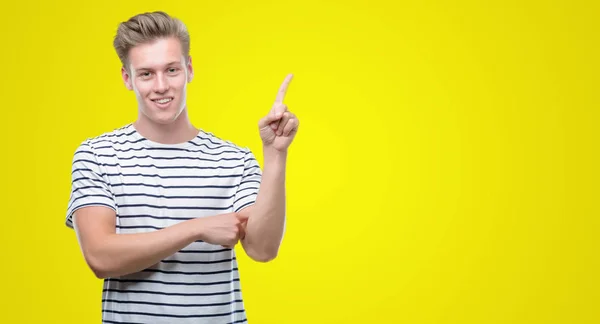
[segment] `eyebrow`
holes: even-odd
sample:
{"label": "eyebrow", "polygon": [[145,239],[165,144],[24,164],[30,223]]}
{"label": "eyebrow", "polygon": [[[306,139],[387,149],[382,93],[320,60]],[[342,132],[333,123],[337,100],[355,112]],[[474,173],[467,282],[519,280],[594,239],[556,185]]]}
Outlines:
{"label": "eyebrow", "polygon": [[[169,66],[176,65],[180,65],[181,62],[179,61],[172,61],[166,64],[167,68]],[[151,68],[146,67],[143,67],[135,69],[137,71],[143,71],[154,70]]]}

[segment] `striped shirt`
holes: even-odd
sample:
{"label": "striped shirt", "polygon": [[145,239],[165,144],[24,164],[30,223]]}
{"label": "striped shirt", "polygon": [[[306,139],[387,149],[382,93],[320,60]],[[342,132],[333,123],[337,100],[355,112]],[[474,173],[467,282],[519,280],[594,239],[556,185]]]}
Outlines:
{"label": "striped shirt", "polygon": [[[153,142],[141,136],[131,123],[118,129],[83,141],[75,151],[72,166],[72,187],[67,210],[66,225],[73,229],[72,215],[77,209],[88,206],[104,206],[116,212],[116,233],[138,233],[155,231],[189,219],[239,211],[255,202],[261,179],[261,170],[252,152],[201,130],[195,138],[183,143],[170,145]],[[141,272],[103,280],[102,315],[103,323],[247,323],[235,250],[197,240],[182,250]]]}

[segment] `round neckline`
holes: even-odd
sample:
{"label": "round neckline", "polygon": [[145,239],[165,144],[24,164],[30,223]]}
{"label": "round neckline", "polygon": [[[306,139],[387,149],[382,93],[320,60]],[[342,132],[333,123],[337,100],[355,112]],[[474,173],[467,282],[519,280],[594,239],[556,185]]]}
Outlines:
{"label": "round neckline", "polygon": [[137,141],[139,141],[145,145],[150,147],[163,148],[185,148],[194,146],[198,146],[193,142],[200,137],[202,130],[198,129],[198,134],[192,139],[184,142],[169,144],[156,142],[149,139],[145,137],[140,133],[137,130],[131,122],[127,127],[127,133],[130,133],[133,138]]}

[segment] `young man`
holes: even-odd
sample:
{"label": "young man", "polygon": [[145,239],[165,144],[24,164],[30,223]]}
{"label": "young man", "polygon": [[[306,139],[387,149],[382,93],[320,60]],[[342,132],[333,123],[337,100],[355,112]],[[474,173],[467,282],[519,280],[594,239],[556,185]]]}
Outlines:
{"label": "young man", "polygon": [[97,277],[104,279],[102,306],[102,323],[243,323],[247,321],[240,286],[237,263],[233,247],[239,242],[247,254],[256,261],[266,262],[276,257],[283,235],[285,223],[285,174],[287,151],[298,129],[298,120],[282,102],[292,75],[286,77],[268,114],[259,121],[259,133],[263,143],[264,163],[262,172],[251,150],[237,146],[193,126],[188,119],[186,103],[186,85],[194,75],[189,53],[190,39],[184,23],[162,12],[139,14],[120,24],[113,44],[123,65],[121,73],[126,87],[135,93],[138,104],[138,117],[136,121],[110,132],[83,141],[74,154],[72,169],[72,189],[67,212],[66,225],[75,229],[84,258]]}

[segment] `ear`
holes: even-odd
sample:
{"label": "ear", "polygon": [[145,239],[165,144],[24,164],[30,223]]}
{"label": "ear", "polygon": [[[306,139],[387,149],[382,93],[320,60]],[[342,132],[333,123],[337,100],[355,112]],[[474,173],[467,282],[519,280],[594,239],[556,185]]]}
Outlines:
{"label": "ear", "polygon": [[192,65],[192,60],[191,56],[188,56],[188,61],[186,65],[187,70],[188,74],[188,79],[187,81],[188,83],[192,81],[194,74],[193,66]]}
{"label": "ear", "polygon": [[127,89],[129,90],[133,90],[132,81],[132,79],[129,74],[125,67],[122,67],[121,72],[123,80]]}

